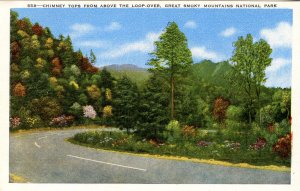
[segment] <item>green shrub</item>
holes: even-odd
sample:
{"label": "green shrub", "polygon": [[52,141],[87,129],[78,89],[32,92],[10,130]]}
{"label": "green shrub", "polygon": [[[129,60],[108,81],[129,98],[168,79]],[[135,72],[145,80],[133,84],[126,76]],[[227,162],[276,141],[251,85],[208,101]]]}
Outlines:
{"label": "green shrub", "polygon": [[76,103],[73,103],[71,107],[69,109],[69,113],[75,115],[73,116],[79,117],[83,115],[82,111],[82,107],[79,103],[75,102]]}
{"label": "green shrub", "polygon": [[244,111],[245,110],[241,107],[236,106],[232,105],[230,105],[227,110],[226,112],[226,116],[228,120],[235,121],[241,121],[243,117]]}
{"label": "green shrub", "polygon": [[238,131],[244,130],[245,129],[247,125],[244,123],[239,121],[228,119],[224,122],[226,123],[226,127],[233,130]]}
{"label": "green shrub", "polygon": [[[264,128],[267,128],[269,125],[274,123],[275,122],[275,118],[274,120],[275,114],[274,107],[270,106],[272,105],[268,105],[264,107],[260,110],[261,116],[261,123]],[[259,112],[258,115],[255,117],[257,118],[256,121],[259,121]]]}
{"label": "green shrub", "polygon": [[178,140],[180,137],[181,132],[180,131],[180,126],[179,122],[175,120],[171,120],[167,126],[166,125],[164,134],[167,140],[171,142]]}
{"label": "green shrub", "polygon": [[43,125],[43,122],[39,116],[31,116],[26,118],[24,124],[25,122],[25,127],[28,128],[36,128],[43,127],[44,123]]}
{"label": "green shrub", "polygon": [[34,99],[30,102],[29,107],[32,112],[33,115],[39,115],[42,120],[47,121],[51,120],[53,118],[62,114],[62,109],[59,103],[56,99],[48,97],[41,97],[43,98],[35,99]]}

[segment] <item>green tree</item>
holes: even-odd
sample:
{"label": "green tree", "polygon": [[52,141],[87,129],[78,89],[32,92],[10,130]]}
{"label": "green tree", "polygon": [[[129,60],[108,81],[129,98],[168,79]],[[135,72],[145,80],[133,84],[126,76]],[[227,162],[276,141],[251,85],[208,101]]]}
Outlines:
{"label": "green tree", "polygon": [[97,59],[96,60],[96,56],[92,50],[90,50],[90,54],[89,59],[92,65],[93,64],[94,65],[95,64]]}
{"label": "green tree", "polygon": [[111,74],[105,67],[101,72],[100,75],[100,82],[102,89],[101,88],[102,100],[102,107],[105,107],[106,105],[110,105],[112,100],[114,96],[114,85],[115,79]]}
{"label": "green tree", "polygon": [[245,37],[239,37],[237,41],[233,43],[234,49],[235,47],[231,61],[233,64],[232,80],[238,85],[246,95],[246,100],[245,102],[248,113],[248,121],[251,125],[255,110],[255,101],[257,101],[258,106],[258,110],[260,110],[260,100],[261,88],[266,80],[265,69],[270,65],[272,60],[270,57],[272,50],[269,45],[265,40],[261,40],[254,42],[251,34],[249,34]]}
{"label": "green tree", "polygon": [[120,79],[117,82],[115,96],[115,98],[113,102],[113,110],[115,122],[117,126],[121,129],[126,129],[128,134],[130,129],[134,129],[136,125],[137,121],[138,114],[139,96],[137,85],[131,81],[128,77],[125,76]]}
{"label": "green tree", "polygon": [[165,30],[159,38],[159,40],[155,42],[156,50],[150,54],[154,57],[147,63],[155,68],[151,70],[155,70],[160,73],[161,73],[164,78],[169,82],[171,89],[171,118],[174,119],[175,103],[175,84],[179,84],[179,78],[187,75],[187,73],[192,63],[192,57],[191,52],[188,48],[187,40],[184,34],[179,29],[179,28],[175,22],[169,22]]}
{"label": "green tree", "polygon": [[166,94],[162,94],[161,80],[154,75],[153,74],[147,82],[143,91],[141,94],[141,102],[139,106],[139,118],[137,127],[138,129],[137,133],[141,136],[146,138],[159,139],[163,132],[165,127],[169,122],[167,110],[167,106],[168,102]]}

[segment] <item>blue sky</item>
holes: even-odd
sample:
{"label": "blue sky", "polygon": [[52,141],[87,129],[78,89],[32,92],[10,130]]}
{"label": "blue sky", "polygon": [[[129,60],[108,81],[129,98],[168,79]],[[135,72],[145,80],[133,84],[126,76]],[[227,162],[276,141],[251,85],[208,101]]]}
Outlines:
{"label": "blue sky", "polygon": [[198,62],[204,59],[209,59],[216,62],[229,59],[232,55],[233,48],[232,43],[240,36],[244,36],[250,32],[256,40],[263,38],[270,44],[273,50],[272,56],[273,60],[272,64],[267,70],[267,86],[284,87],[291,87],[292,33],[292,11],[287,9],[13,9],[18,12],[20,18],[26,17],[30,18],[33,23],[37,22],[44,26],[48,26],[56,37],[60,34],[71,36],[75,49],[81,49],[84,54],[89,52],[92,48],[97,57],[97,66],[103,66],[113,64],[133,64],[143,67],[148,67],[144,64],[150,59],[149,53],[153,50],[153,43],[159,36],[170,21],[175,21],[178,25],[181,31],[184,32],[188,40],[189,47],[192,52],[194,62]]}

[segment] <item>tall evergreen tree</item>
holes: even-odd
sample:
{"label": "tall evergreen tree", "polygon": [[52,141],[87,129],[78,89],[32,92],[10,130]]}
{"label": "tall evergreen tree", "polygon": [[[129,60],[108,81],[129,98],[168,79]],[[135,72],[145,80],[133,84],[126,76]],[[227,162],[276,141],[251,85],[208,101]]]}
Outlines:
{"label": "tall evergreen tree", "polygon": [[139,106],[139,112],[138,129],[137,133],[146,138],[150,138],[159,139],[159,136],[163,131],[169,120],[168,118],[167,107],[168,102],[166,94],[162,94],[162,90],[163,86],[161,86],[161,80],[154,75],[153,74],[147,82],[143,91],[141,94],[141,102]]}
{"label": "tall evergreen tree", "polygon": [[94,65],[95,64],[97,59],[96,60],[96,56],[92,50],[90,50],[90,54],[89,59],[92,65],[93,64]]}
{"label": "tall evergreen tree", "polygon": [[175,22],[170,22],[164,31],[159,38],[160,39],[154,43],[156,47],[155,51],[151,53],[153,57],[148,64],[155,68],[151,70],[159,71],[169,83],[171,88],[171,94],[170,92],[171,102],[171,118],[174,119],[175,103],[175,97],[176,85],[180,83],[178,79],[182,77],[187,75],[187,72],[190,67],[192,63],[192,56],[191,52],[188,48],[187,40],[184,34],[179,29],[179,28]]}
{"label": "tall evergreen tree", "polygon": [[121,129],[126,129],[128,134],[130,129],[134,129],[136,126],[138,114],[139,98],[139,94],[138,89],[136,84],[131,81],[128,77],[124,76],[122,78],[117,81],[115,96],[113,103],[113,112],[116,125]]}

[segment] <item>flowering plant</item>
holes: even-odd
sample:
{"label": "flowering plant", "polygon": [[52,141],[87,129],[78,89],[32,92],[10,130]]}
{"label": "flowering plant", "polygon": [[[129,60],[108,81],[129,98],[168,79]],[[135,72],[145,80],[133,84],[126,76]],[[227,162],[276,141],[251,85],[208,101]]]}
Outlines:
{"label": "flowering plant", "polygon": [[93,106],[89,105],[85,106],[83,106],[83,111],[84,117],[92,119],[95,119],[96,115],[96,111],[94,110]]}
{"label": "flowering plant", "polygon": [[252,150],[260,150],[264,148],[266,146],[267,142],[265,138],[258,138],[256,142],[253,144],[251,144],[249,148]]}
{"label": "flowering plant", "polygon": [[21,119],[18,117],[14,117],[10,118],[10,120],[12,128],[17,128],[21,123]]}
{"label": "flowering plant", "polygon": [[291,155],[291,134],[289,133],[284,136],[278,139],[276,143],[273,147],[273,152],[275,152],[280,156],[283,158],[285,158]]}
{"label": "flowering plant", "polygon": [[59,126],[61,127],[66,126],[70,124],[74,121],[74,117],[73,116],[69,116],[61,115],[63,116],[56,117],[51,120],[50,125]]}
{"label": "flowering plant", "polygon": [[233,151],[240,149],[241,144],[238,142],[234,142],[226,140],[225,142],[224,140],[225,146],[224,144],[225,147],[230,149],[231,150],[235,150]]}
{"label": "flowering plant", "polygon": [[209,142],[201,140],[201,142],[200,140],[197,144],[197,146],[202,147],[206,147],[212,144],[213,143]]}

